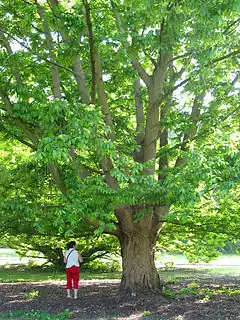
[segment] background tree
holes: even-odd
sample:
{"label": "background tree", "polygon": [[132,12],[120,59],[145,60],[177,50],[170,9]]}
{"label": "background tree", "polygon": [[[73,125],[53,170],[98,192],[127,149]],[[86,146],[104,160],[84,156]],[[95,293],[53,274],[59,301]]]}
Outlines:
{"label": "background tree", "polygon": [[[64,225],[75,226],[84,222],[94,227],[99,233],[104,232],[117,236],[120,242],[123,268],[121,289],[133,294],[145,291],[159,291],[161,285],[154,262],[153,251],[160,232],[168,216],[169,221],[191,222],[193,228],[205,221],[218,224],[218,215],[229,216],[229,212],[213,211],[212,204],[218,199],[219,208],[225,207],[221,200],[222,185],[218,175],[226,181],[225,188],[237,189],[238,162],[236,156],[239,144],[238,125],[236,121],[239,112],[238,75],[237,58],[239,54],[239,34],[238,1],[232,0],[225,3],[219,0],[192,1],[186,0],[173,2],[148,0],[137,1],[79,1],[66,3],[55,0],[43,1],[15,0],[11,2],[2,1],[0,26],[1,50],[1,78],[0,82],[1,112],[1,129],[6,138],[12,137],[28,147],[28,161],[36,168],[47,171],[39,185],[42,191],[37,198],[34,190],[20,194],[15,187],[1,203],[7,213],[7,206],[25,206],[27,215],[31,206],[48,205],[57,206],[59,228]],[[226,158],[233,169],[224,176],[218,169],[227,167]],[[223,151],[220,166],[210,161],[212,154],[217,160]],[[46,194],[45,187],[48,182],[52,184],[52,194]],[[38,175],[28,168],[25,175]],[[203,210],[204,205],[211,208],[210,213]]]}
{"label": "background tree", "polygon": [[[69,239],[57,236],[43,235],[32,235],[21,233],[12,235],[14,234],[6,233],[1,233],[1,244],[15,250],[17,254],[21,257],[29,258],[31,262],[35,258],[43,260],[41,267],[52,268],[56,270],[65,270],[65,265],[63,261],[63,255],[66,250],[66,244]],[[81,266],[81,270],[89,270],[96,271],[95,269],[101,268],[105,271],[118,271],[120,267],[118,256],[117,254],[119,251],[118,244],[116,238],[111,236],[106,235],[101,237],[90,235],[87,237],[73,238],[77,240],[77,247],[81,251],[84,261]],[[106,262],[99,261],[104,258]]]}

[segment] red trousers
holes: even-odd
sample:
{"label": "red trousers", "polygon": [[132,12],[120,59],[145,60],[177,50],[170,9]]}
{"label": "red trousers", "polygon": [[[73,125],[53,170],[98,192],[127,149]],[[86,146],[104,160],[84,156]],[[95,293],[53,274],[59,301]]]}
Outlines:
{"label": "red trousers", "polygon": [[74,289],[78,289],[78,285],[80,276],[80,267],[76,266],[73,266],[69,268],[66,268],[66,272],[67,282],[66,289],[72,289],[72,286]]}

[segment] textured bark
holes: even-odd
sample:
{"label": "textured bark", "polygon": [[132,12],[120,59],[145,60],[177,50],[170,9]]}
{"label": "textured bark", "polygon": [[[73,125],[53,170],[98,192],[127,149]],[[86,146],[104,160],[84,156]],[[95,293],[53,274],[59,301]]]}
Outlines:
{"label": "textured bark", "polygon": [[145,125],[144,108],[142,100],[141,93],[140,79],[138,79],[134,81],[134,92],[136,111],[136,123],[137,121],[136,129],[137,133],[136,137],[136,141],[140,148],[140,150],[139,151],[134,153],[134,157],[135,161],[139,162],[143,162],[143,145],[145,133]]}
{"label": "textured bark", "polygon": [[151,85],[148,89],[149,99],[149,104],[146,121],[146,126],[144,144],[144,149],[143,160],[146,161],[153,160],[153,165],[146,170],[145,173],[150,175],[154,175],[155,171],[156,152],[157,142],[159,135],[160,106],[161,98],[162,100],[164,79],[166,73],[169,66],[169,61],[170,57],[167,53],[165,54],[163,53],[159,59],[157,64],[151,77]]}
{"label": "textured bark", "polygon": [[120,287],[120,291],[134,295],[138,295],[147,292],[152,292],[157,293],[161,291],[162,285],[155,265],[154,258],[154,244],[147,235],[143,233],[134,233],[130,235],[124,234],[126,233],[121,233],[120,239],[122,259],[122,267],[123,269],[121,283]]}
{"label": "textured bark", "polygon": [[[122,265],[123,272],[121,281],[120,290],[123,293],[127,293],[135,296],[151,292],[158,293],[161,291],[162,285],[154,261],[154,249],[158,234],[158,231],[163,223],[158,224],[153,209],[136,223],[136,219],[142,211],[147,208],[141,207],[127,207],[127,206],[119,209],[117,213],[119,222],[119,239],[121,247]],[[153,230],[153,224],[156,226],[158,230]]]}

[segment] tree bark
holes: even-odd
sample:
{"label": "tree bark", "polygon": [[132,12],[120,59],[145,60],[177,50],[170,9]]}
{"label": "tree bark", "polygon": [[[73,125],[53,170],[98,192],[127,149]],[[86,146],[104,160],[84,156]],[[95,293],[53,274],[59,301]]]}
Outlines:
{"label": "tree bark", "polygon": [[150,238],[142,234],[133,233],[131,236],[122,233],[119,238],[120,239],[122,260],[122,269],[123,269],[120,287],[120,291],[124,293],[128,293],[134,296],[149,292],[157,293],[161,291],[162,285],[155,265],[154,258],[154,244],[150,242]]}
{"label": "tree bark", "polygon": [[[131,209],[129,206],[128,211],[125,207],[122,211],[122,218],[119,224],[119,239],[121,248],[122,264],[122,275],[120,287],[120,293],[129,294],[133,296],[145,294],[150,292],[157,293],[161,293],[162,285],[154,261],[154,248],[156,243],[158,232],[153,236],[152,228],[153,218],[153,212],[149,212],[137,222],[133,219],[140,215],[144,208],[137,208]],[[128,213],[126,218],[127,211]]]}

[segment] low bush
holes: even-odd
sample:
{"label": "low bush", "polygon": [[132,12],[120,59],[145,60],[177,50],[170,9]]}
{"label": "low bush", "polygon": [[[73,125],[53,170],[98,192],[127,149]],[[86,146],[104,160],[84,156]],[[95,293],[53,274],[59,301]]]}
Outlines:
{"label": "low bush", "polygon": [[121,270],[120,263],[117,261],[110,261],[106,262],[98,260],[94,260],[87,265],[85,270],[91,272],[102,272],[106,273],[109,272],[113,272],[120,271]]}

